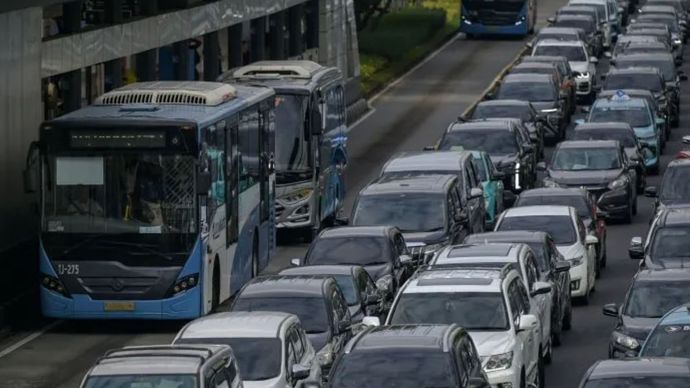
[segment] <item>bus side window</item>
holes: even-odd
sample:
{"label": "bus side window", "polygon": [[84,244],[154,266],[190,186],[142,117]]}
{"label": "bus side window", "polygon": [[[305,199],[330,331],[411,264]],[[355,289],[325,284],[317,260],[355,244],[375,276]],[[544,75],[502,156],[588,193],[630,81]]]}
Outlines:
{"label": "bus side window", "polygon": [[227,194],[226,196],[228,204],[226,207],[226,219],[227,225],[226,232],[227,234],[226,241],[228,245],[238,240],[238,225],[237,216],[239,205],[239,163],[238,128],[237,123],[232,123],[227,127],[226,144],[226,188]]}
{"label": "bus side window", "polygon": [[240,159],[239,172],[240,176],[239,189],[240,194],[259,182],[259,116],[258,107],[254,106],[242,112],[240,116],[239,133],[239,143]]}

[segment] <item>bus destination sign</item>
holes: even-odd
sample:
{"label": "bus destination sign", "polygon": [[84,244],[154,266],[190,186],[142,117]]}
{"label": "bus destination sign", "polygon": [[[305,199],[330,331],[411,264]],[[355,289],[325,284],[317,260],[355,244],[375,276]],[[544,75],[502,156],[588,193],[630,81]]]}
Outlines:
{"label": "bus destination sign", "polygon": [[70,147],[86,149],[87,148],[113,149],[140,148],[166,148],[166,131],[141,131],[95,130],[74,130],[70,132]]}

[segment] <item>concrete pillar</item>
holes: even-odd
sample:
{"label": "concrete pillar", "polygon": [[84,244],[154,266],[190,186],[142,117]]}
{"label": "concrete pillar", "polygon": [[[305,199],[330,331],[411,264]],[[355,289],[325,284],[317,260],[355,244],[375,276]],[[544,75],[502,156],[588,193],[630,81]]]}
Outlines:
{"label": "concrete pillar", "polygon": [[156,49],[152,49],[136,54],[136,60],[135,58],[136,66],[136,73],[137,81],[153,81],[157,79],[157,63],[158,53]]}
{"label": "concrete pillar", "polygon": [[259,17],[252,20],[251,23],[251,61],[253,62],[262,60],[266,58],[265,48],[266,44],[266,33],[265,35],[266,27],[266,17]]}
{"label": "concrete pillar", "polygon": [[214,31],[204,35],[203,40],[203,79],[206,81],[215,81],[221,73],[221,60],[218,31]]}
{"label": "concrete pillar", "polygon": [[122,0],[104,0],[104,19],[105,23],[110,24],[115,24],[122,23],[123,17]]}
{"label": "concrete pillar", "polygon": [[280,11],[269,16],[270,22],[270,39],[269,43],[270,49],[270,58],[276,60],[281,60],[286,58],[285,41],[286,12]]}
{"label": "concrete pillar", "polygon": [[320,13],[319,0],[310,0],[306,6],[306,41],[308,49],[317,48],[319,47],[319,34],[320,36],[319,23]]}
{"label": "concrete pillar", "polygon": [[77,110],[81,108],[81,90],[82,72],[80,69],[63,74],[62,79],[58,86],[60,86],[63,98],[63,107],[64,113],[68,113]]}
{"label": "concrete pillar", "polygon": [[105,85],[104,91],[107,92],[111,90],[116,89],[123,86],[123,58],[119,58],[104,63]]}
{"label": "concrete pillar", "polygon": [[304,52],[304,38],[302,28],[302,23],[304,15],[304,4],[301,3],[290,8],[288,12],[289,14],[288,20],[289,40],[289,56],[292,57],[300,55]]}
{"label": "concrete pillar", "polygon": [[229,68],[239,67],[243,65],[242,60],[242,49],[243,27],[242,22],[237,24],[233,25],[228,28],[228,42]]}
{"label": "concrete pillar", "polygon": [[189,64],[190,60],[189,49],[189,45],[187,41],[182,41],[173,44],[173,55],[176,61],[174,64],[174,74],[175,80],[190,80],[189,71]]}
{"label": "concrete pillar", "polygon": [[81,28],[81,18],[82,0],[68,2],[62,5],[63,13],[63,26],[62,33],[74,33],[78,32]]}

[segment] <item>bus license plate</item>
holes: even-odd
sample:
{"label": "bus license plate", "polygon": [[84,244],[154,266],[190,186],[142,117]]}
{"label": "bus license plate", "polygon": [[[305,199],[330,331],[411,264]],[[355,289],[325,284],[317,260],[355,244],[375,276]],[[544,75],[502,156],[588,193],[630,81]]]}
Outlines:
{"label": "bus license plate", "polygon": [[108,312],[134,311],[135,309],[135,303],[133,302],[105,302],[104,305],[104,310]]}

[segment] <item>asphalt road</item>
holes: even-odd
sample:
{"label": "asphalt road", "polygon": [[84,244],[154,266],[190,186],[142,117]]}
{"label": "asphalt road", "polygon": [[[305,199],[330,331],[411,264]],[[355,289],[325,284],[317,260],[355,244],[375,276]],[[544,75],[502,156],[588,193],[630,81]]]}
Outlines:
{"label": "asphalt road", "polygon": [[[347,178],[349,196],[347,203],[348,209],[357,191],[373,178],[383,162],[396,152],[419,149],[436,141],[451,121],[468,107],[492,81],[498,72],[512,60],[525,42],[517,40],[509,41],[487,40],[471,41],[459,37],[373,101],[374,112],[350,132],[349,148],[351,157]],[[97,358],[109,349],[126,346],[169,342],[183,323],[139,322],[46,322],[38,319],[27,322],[26,326],[15,330],[7,339],[0,343],[0,388],[70,388],[78,386],[84,373]],[[573,329],[564,336],[563,345],[555,351],[552,365],[547,368],[546,381],[548,387],[575,387],[583,374],[593,361],[606,357],[607,341],[614,322],[600,313],[603,304],[622,300],[637,265],[627,257],[627,246],[631,236],[645,235],[651,215],[652,201],[640,196],[639,211],[632,225],[610,225],[608,233],[608,266],[599,280],[589,306],[577,306],[574,311]],[[287,266],[289,258],[303,255],[306,244],[288,244],[279,246],[277,259],[269,265],[268,272]],[[680,128],[675,130],[663,159],[665,164],[681,147],[678,139],[687,132],[688,115],[682,115]],[[543,22],[566,0],[545,0],[540,3],[540,18]],[[688,87],[684,85],[682,112],[688,99]],[[648,182],[653,185],[659,178],[651,177]]]}

